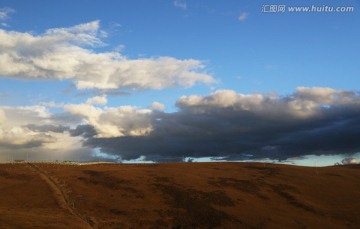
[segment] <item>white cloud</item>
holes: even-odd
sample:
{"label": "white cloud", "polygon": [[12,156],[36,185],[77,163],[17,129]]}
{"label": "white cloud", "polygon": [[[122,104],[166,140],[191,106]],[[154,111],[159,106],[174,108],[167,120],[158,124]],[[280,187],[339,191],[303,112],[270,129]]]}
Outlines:
{"label": "white cloud", "polygon": [[82,140],[84,140],[80,137],[73,137],[67,132],[63,133],[51,133],[51,135],[55,140],[49,142],[45,142],[42,146],[43,149],[48,151],[51,152],[57,151],[62,153],[65,152],[70,152],[77,149],[82,148]]}
{"label": "white cloud", "polygon": [[86,45],[95,47],[97,46],[101,46],[106,45],[100,40],[99,36],[105,32],[99,29],[100,26],[99,21],[100,20],[96,20],[91,22],[77,25],[72,27],[66,28],[59,28],[51,29],[47,30],[44,36],[46,36],[59,39],[58,41],[69,41],[77,43],[77,44],[82,46]]}
{"label": "white cloud", "polygon": [[[31,124],[50,124],[51,121],[49,119],[50,115],[45,107],[39,106],[29,106],[27,107],[0,107],[0,143],[5,143],[11,145],[21,145],[33,142],[49,142],[53,141],[51,135],[43,133],[39,133],[30,129],[25,126]],[[3,122],[1,122],[2,118]]]}
{"label": "white cloud", "polygon": [[107,99],[106,95],[101,95],[103,96],[96,96],[92,98],[89,98],[86,102],[86,104],[96,104],[103,105],[107,104]]}
{"label": "white cloud", "polygon": [[191,59],[181,60],[171,57],[141,58],[143,59],[129,59],[118,52],[96,52],[88,47],[96,47],[104,45],[100,38],[99,21],[93,21],[93,22],[82,24],[68,28],[63,28],[49,29],[43,34],[39,35],[35,35],[28,33],[0,30],[0,76],[7,77],[27,79],[70,79],[74,81],[78,89],[127,89],[131,88],[144,89],[161,89],[175,87],[188,87],[192,86],[198,82],[207,83],[213,83],[214,79],[204,71],[204,66],[201,61]]}
{"label": "white cloud", "polygon": [[70,135],[68,127],[64,126],[67,123],[62,123],[54,119],[52,114],[43,106],[32,106],[16,107],[0,106],[0,153],[3,155],[13,155],[13,158],[25,159],[24,157],[27,153],[31,154],[30,159],[35,160],[45,160],[66,159],[66,155],[70,158],[76,158],[76,154],[80,153],[82,158],[90,158],[92,149],[82,146],[82,142],[83,138],[80,136],[74,137]]}
{"label": "white cloud", "polygon": [[188,96],[183,96],[178,100],[177,104],[181,107],[194,109],[195,113],[204,113],[207,109],[218,108],[224,108],[228,107],[237,110],[248,110],[257,111],[262,110],[265,103],[269,100],[276,99],[271,97],[267,98],[261,94],[253,94],[249,95],[243,94],[238,94],[232,90],[218,90],[208,96],[200,96],[196,95]]}
{"label": "white cloud", "polygon": [[255,113],[261,116],[265,110],[267,115],[270,113],[275,116],[282,114],[282,117],[304,118],[318,114],[326,104],[335,105],[343,105],[348,103],[355,104],[360,102],[355,92],[337,90],[329,88],[312,88],[298,87],[295,94],[290,97],[283,99],[273,95],[255,94],[239,94],[231,90],[219,90],[207,96],[197,96],[199,95],[185,96],[181,97],[177,102],[179,106],[185,109],[188,109],[195,113],[208,113],[211,109],[230,108],[239,111],[241,110]]}
{"label": "white cloud", "polygon": [[0,110],[2,110],[3,114],[6,118],[6,122],[3,122],[3,125],[25,125],[29,123],[48,124],[49,124],[51,115],[45,106],[24,106],[12,107],[6,106],[2,106],[1,105]]}
{"label": "white cloud", "polygon": [[164,111],[165,107],[165,105],[158,102],[153,102],[150,107],[150,109],[160,111]]}
{"label": "white cloud", "polygon": [[151,132],[152,130],[151,118],[152,110],[146,109],[139,109],[135,107],[130,106],[110,107],[101,108],[97,107],[87,104],[68,104],[64,106],[64,110],[69,113],[73,115],[79,116],[83,118],[83,124],[88,124],[94,127],[98,134],[97,137],[102,138],[109,137],[132,136],[140,136],[145,135]]}
{"label": "white cloud", "polygon": [[[75,154],[80,152],[82,158],[90,158],[92,149],[82,145],[83,141],[83,136],[72,136],[72,131],[71,127],[73,123],[64,122],[64,119],[58,119],[43,105],[39,106],[20,106],[16,107],[0,106],[0,150],[2,154],[7,154],[20,155],[28,152],[32,152],[32,158],[37,157],[42,160],[49,159],[58,159],[65,155],[77,158]],[[107,103],[106,95],[89,98],[84,104],[59,104],[49,103],[48,106],[62,107],[65,112],[63,115],[83,118],[78,120],[74,125],[86,124],[90,125],[95,129],[97,138],[108,138],[126,136],[143,136],[149,134],[153,129],[152,122],[154,109],[159,111],[165,107],[160,103],[155,102],[150,106],[153,110],[148,109],[140,109],[132,106],[110,107],[96,107],[96,105],[103,105]]]}
{"label": "white cloud", "polygon": [[249,15],[250,14],[246,12],[242,12],[239,16],[238,19],[239,21],[243,21],[247,19]]}
{"label": "white cloud", "polygon": [[354,102],[353,98],[356,96],[355,92],[349,91],[337,90],[332,88],[318,87],[297,87],[296,90],[296,95],[300,98],[306,100],[310,100],[318,103],[329,104],[343,104],[352,103]]}
{"label": "white cloud", "polygon": [[187,9],[187,5],[186,2],[181,1],[183,0],[174,0],[173,2],[174,6],[182,9],[185,10]]}

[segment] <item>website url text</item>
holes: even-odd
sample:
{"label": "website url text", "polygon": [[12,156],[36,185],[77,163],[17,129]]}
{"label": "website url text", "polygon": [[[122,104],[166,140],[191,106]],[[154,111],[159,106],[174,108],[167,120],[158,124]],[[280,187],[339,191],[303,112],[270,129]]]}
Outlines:
{"label": "website url text", "polygon": [[314,12],[329,13],[343,13],[354,12],[355,10],[356,9],[352,6],[329,6],[325,5],[319,6],[311,5],[313,6],[296,6],[276,5],[262,5],[262,7],[261,12],[266,13],[274,13],[295,12],[301,12],[310,13]]}

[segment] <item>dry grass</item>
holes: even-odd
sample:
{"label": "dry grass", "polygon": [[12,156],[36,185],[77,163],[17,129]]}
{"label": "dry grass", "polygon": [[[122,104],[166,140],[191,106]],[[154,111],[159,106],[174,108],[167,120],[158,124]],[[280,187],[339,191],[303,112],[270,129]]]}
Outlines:
{"label": "dry grass", "polygon": [[267,164],[247,163],[180,163],[129,165],[101,163],[84,165],[47,163],[28,164],[24,163],[15,163],[11,164],[0,164],[0,228],[358,228],[360,221],[358,214],[360,210],[360,166],[343,166],[318,168],[316,173],[314,168]]}

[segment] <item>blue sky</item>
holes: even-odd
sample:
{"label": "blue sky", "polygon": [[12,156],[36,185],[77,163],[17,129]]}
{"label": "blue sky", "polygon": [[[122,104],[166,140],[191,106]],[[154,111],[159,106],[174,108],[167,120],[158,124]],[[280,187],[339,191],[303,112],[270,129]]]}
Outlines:
{"label": "blue sky", "polygon": [[[94,78],[70,76],[71,72],[64,68],[64,76],[52,70],[48,76],[43,72],[31,74],[6,71],[0,76],[0,106],[4,107],[5,116],[9,118],[10,110],[21,107],[43,106],[54,120],[46,121],[47,125],[67,126],[73,129],[78,125],[90,125],[98,134],[92,139],[77,139],[81,142],[87,142],[87,147],[110,154],[122,155],[122,148],[107,149],[96,144],[92,140],[115,138],[138,135],[130,131],[128,135],[120,123],[113,124],[118,130],[110,134],[99,128],[105,124],[81,114],[76,121],[61,123],[57,116],[79,115],[66,105],[84,104],[87,100],[96,96],[106,96],[106,103],[89,103],[93,108],[104,109],[126,106],[131,106],[139,110],[151,109],[152,102],[161,103],[165,107],[160,111],[169,116],[186,113],[188,107],[195,105],[188,99],[185,108],[178,105],[182,96],[200,95],[205,101],[220,90],[234,91],[238,94],[249,95],[277,96],[277,99],[295,97],[299,94],[298,87],[313,88],[311,95],[319,95],[320,88],[330,88],[334,90],[327,95],[333,98],[335,93],[356,92],[352,99],[357,105],[358,77],[360,73],[360,31],[358,27],[360,2],[356,1],[276,1],[253,1],[249,0],[233,1],[95,1],[5,1],[1,2],[0,29],[10,37],[15,33],[41,39],[50,34],[50,29],[58,29],[51,36],[59,38],[66,29],[67,36],[87,35],[85,42],[72,38],[62,43],[55,43],[49,48],[39,41],[42,55],[46,55],[59,47],[81,48],[85,52],[96,54],[117,53],[126,61],[149,60],[156,69],[153,76],[143,75],[150,83],[130,82],[132,86],[125,86],[116,80],[116,85],[90,86],[93,80],[103,76],[101,71],[109,65],[100,66]],[[297,6],[354,6],[354,12],[283,12],[271,13],[261,12],[264,5],[280,5],[288,7]],[[25,52],[23,59],[28,64],[37,57],[35,53],[28,54],[31,45],[20,52],[23,46],[30,45],[19,42],[16,48],[12,47],[17,56]],[[162,72],[163,57],[172,58],[169,63],[182,69],[171,72]],[[157,74],[164,74],[164,80],[160,86],[150,84]],[[152,121],[160,119],[152,117],[147,134],[154,133],[156,126]],[[357,152],[357,145],[350,149],[346,149],[346,157]],[[86,24],[91,28],[85,31],[78,27],[72,30],[68,28]],[[333,104],[313,98],[310,102],[319,102],[318,106]],[[0,54],[5,55],[9,52],[2,43]],[[87,89],[82,88],[76,83],[80,81],[86,82]],[[58,72],[62,72],[61,63],[55,63]],[[305,153],[323,154],[317,149]],[[195,78],[182,79],[190,74],[195,73]],[[216,155],[220,152],[207,152],[203,155]],[[189,157],[203,154],[194,151]],[[13,121],[22,128],[26,124]],[[147,64],[145,72],[153,71]],[[135,72],[142,71],[141,63]],[[187,64],[191,64],[197,70],[192,70]],[[59,137],[46,133],[59,141]],[[128,156],[131,150],[123,149]],[[297,153],[285,156],[299,156]],[[114,64],[110,59],[106,59],[109,63]],[[182,71],[179,77],[176,71]],[[329,152],[335,155],[335,149]],[[236,104],[245,102],[239,100]],[[246,147],[240,144],[236,147]],[[186,60],[197,61],[191,63]],[[130,156],[126,159],[134,159]]]}

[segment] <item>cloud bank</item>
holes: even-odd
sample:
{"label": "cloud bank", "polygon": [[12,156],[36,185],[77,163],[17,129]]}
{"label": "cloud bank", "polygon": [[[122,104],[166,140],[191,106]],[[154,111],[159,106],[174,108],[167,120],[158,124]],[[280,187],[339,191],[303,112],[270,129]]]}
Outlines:
{"label": "cloud bank", "polygon": [[2,155],[6,155],[15,159],[23,159],[26,154],[30,154],[32,160],[52,160],[61,159],[66,156],[69,158],[80,158],[87,159],[91,158],[92,149],[84,147],[82,143],[83,138],[71,136],[70,129],[70,123],[65,123],[58,120],[43,106],[34,106],[10,107],[0,106],[0,151]]}
{"label": "cloud bank", "polygon": [[151,89],[160,89],[178,87],[189,87],[199,82],[209,84],[216,81],[204,71],[204,66],[201,61],[192,59],[181,60],[171,57],[160,57],[136,59],[130,59],[116,51],[110,52],[96,52],[96,47],[101,47],[107,45],[101,40],[108,34],[100,29],[99,20],[66,28],[61,28],[49,29],[45,33],[38,35],[23,32],[9,31],[0,29],[0,77],[23,79],[69,79],[73,81],[78,89],[101,89],[103,90],[130,89],[134,88],[142,90]]}
{"label": "cloud bank", "polygon": [[164,112],[164,105],[155,101],[146,108],[130,106],[108,107],[106,96],[98,96],[88,99],[81,104],[62,104],[56,105],[63,109],[63,113],[51,114],[46,106],[16,107],[0,107],[0,149],[10,151],[23,152],[32,148],[45,154],[64,151],[90,158],[94,149],[110,157],[128,160],[144,157],[148,160],[160,161],[167,160],[176,161],[186,157],[220,157],[229,160],[254,159],[268,158],[281,160],[308,155],[352,154],[360,151],[360,93],[353,91],[347,91],[328,88],[312,88],[298,87],[294,93],[284,96],[265,94],[241,94],[231,90],[220,90],[206,96],[193,95],[180,97],[176,103],[178,111],[170,113]]}
{"label": "cloud bank", "polygon": [[123,107],[102,109],[93,107],[84,109],[91,112],[84,113],[80,112],[82,105],[73,105],[73,110],[66,106],[65,107],[71,114],[80,116],[84,119],[82,125],[83,132],[78,131],[77,135],[87,136],[84,145],[89,147],[98,148],[105,153],[120,156],[124,159],[133,159],[143,156],[152,160],[161,160],[161,158],[182,158],[182,156],[201,157],[213,156],[226,158],[230,160],[267,158],[283,160],[292,157],[307,155],[354,153],[360,151],[360,97],[358,92],[338,90],[327,88],[310,88],[298,87],[294,93],[286,96],[281,96],[261,94],[240,94],[230,90],[219,90],[207,96],[192,95],[179,98],[177,102],[178,111],[173,113],[166,113],[158,109],[140,109],[133,107]]}

